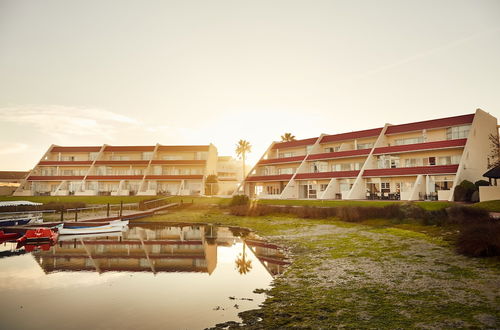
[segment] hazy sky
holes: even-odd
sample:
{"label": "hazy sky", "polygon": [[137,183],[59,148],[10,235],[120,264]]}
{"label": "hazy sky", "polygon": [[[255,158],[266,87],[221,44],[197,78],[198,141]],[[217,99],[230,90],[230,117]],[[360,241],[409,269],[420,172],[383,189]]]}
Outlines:
{"label": "hazy sky", "polygon": [[254,147],[249,161],[255,162],[272,140],[277,140],[285,131],[304,138],[400,123],[471,113],[478,107],[500,117],[500,0],[364,1],[272,1],[207,1],[92,1],[0,0],[0,170],[26,170],[32,167],[51,144],[70,145],[100,145],[104,143],[120,145],[185,144],[216,144],[221,155],[233,155],[236,141],[246,138]]}

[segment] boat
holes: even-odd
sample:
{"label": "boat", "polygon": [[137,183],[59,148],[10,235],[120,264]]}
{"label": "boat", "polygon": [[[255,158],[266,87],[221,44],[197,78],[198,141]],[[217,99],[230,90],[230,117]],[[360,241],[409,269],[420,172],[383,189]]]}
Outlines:
{"label": "boat", "polygon": [[[0,213],[0,227],[14,226],[31,224],[43,222],[42,213],[39,211],[22,211],[20,212],[10,212]],[[38,206],[43,204],[27,201],[5,201],[0,203],[0,212],[2,209],[9,209],[16,208],[19,206]]]}
{"label": "boat", "polygon": [[8,241],[14,240],[20,235],[17,233],[6,233],[2,230],[0,230],[0,243],[2,243]]}
{"label": "boat", "polygon": [[102,238],[118,238],[122,237],[122,232],[120,231],[121,232],[100,233],[85,234],[73,235],[62,235],[58,237],[58,242],[62,242],[76,240],[92,240]]}
{"label": "boat", "polygon": [[44,227],[39,228],[27,229],[24,235],[16,240],[19,243],[24,244],[32,242],[39,243],[43,242],[56,243],[58,235],[58,231],[50,228]]}
{"label": "boat", "polygon": [[127,227],[128,221],[115,220],[107,223],[97,223],[85,222],[77,223],[79,222],[68,223],[64,223],[62,227],[58,229],[59,235],[70,235],[93,234],[103,233],[118,232],[126,231]]}

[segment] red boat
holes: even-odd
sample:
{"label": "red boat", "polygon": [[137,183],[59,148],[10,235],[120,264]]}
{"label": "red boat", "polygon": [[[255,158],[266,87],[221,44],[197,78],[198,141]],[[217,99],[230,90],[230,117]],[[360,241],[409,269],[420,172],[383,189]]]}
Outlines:
{"label": "red boat", "polygon": [[6,233],[2,230],[0,230],[0,243],[3,242],[13,240],[17,238],[19,236],[18,233]]}
{"label": "red boat", "polygon": [[57,231],[53,231],[52,229],[44,227],[39,227],[41,228],[30,229],[29,228],[21,238],[17,239],[17,242],[22,244],[26,243],[35,242],[45,242],[56,243],[58,235]]}

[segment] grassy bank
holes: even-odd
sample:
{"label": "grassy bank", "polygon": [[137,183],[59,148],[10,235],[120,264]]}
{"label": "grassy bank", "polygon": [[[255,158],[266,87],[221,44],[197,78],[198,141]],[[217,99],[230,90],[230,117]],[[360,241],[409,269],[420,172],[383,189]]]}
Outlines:
{"label": "grassy bank", "polygon": [[261,309],[241,313],[247,328],[330,328],[334,327],[363,328],[495,328],[500,326],[500,261],[496,259],[474,259],[456,254],[452,246],[447,240],[447,228],[424,226],[410,220],[403,223],[394,223],[386,219],[372,219],[357,223],[340,222],[335,219],[303,219],[288,215],[273,215],[262,217],[243,217],[228,215],[225,209],[196,206],[145,219],[150,221],[171,222],[202,222],[249,227],[261,235],[287,248],[294,261],[284,275],[276,279],[274,285]]}

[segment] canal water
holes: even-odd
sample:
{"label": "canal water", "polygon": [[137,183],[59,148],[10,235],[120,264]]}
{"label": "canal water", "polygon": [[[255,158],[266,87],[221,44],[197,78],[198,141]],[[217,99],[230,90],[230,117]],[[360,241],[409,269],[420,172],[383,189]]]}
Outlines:
{"label": "canal water", "polygon": [[251,233],[242,229],[207,225],[133,224],[124,232],[102,236],[61,236],[55,245],[29,246],[18,247],[15,243],[1,243],[0,251],[0,329],[7,329],[202,329],[226,321],[239,321],[238,312],[257,308],[266,299],[263,294],[253,293],[255,289],[268,289],[274,276],[281,273],[287,262],[278,248],[261,240]]}

